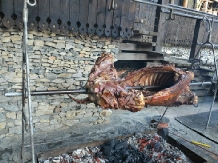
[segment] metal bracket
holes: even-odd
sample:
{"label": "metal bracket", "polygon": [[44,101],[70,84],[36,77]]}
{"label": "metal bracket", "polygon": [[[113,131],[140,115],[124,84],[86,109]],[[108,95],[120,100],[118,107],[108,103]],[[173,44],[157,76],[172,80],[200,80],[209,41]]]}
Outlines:
{"label": "metal bracket", "polygon": [[164,19],[168,20],[175,20],[175,15],[173,13],[173,9],[170,9],[170,11],[169,16]]}

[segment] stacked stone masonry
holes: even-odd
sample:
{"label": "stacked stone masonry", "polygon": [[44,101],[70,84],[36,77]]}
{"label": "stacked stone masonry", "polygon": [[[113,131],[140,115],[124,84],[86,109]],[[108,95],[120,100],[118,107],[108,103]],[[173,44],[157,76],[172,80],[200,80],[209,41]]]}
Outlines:
{"label": "stacked stone masonry", "polygon": [[[112,41],[111,38],[99,38],[95,36],[72,34],[67,35],[69,36],[58,35],[49,32],[45,33],[33,31],[30,31],[28,37],[30,65],[30,78],[31,90],[46,90],[69,89],[80,88],[81,84],[84,85],[87,80],[88,75],[97,57],[103,53],[118,53],[118,49],[116,46],[116,41]],[[5,30],[7,29],[0,29],[0,85],[1,94],[0,95],[0,145],[1,143],[0,151],[6,148],[10,149],[13,144],[7,142],[12,138],[18,139],[20,145],[21,137],[21,97],[5,97],[3,92],[20,92],[22,88],[22,39],[23,33],[15,29]],[[93,104],[83,105],[76,104],[66,95],[55,95],[51,96],[44,96],[32,97],[34,132],[36,133],[54,131],[72,126],[90,126],[109,122],[109,117],[112,111],[104,111],[100,108],[95,107]],[[8,156],[6,156],[0,152],[0,160]],[[78,98],[83,98],[87,95],[74,95]]]}
{"label": "stacked stone masonry", "polygon": [[[173,46],[163,46],[162,48],[162,52],[166,53],[166,55],[169,55],[174,57],[183,59],[188,60],[190,55],[191,45],[189,47]],[[200,59],[202,60],[202,64],[214,66],[214,56],[212,51],[212,47],[208,46],[207,47],[203,47],[199,52]],[[214,51],[216,58],[218,58],[218,52],[217,47]]]}
{"label": "stacked stone masonry", "polygon": [[[33,116],[34,130],[36,142],[44,142],[52,139],[53,142],[58,142],[51,145],[35,145],[38,151],[48,150],[60,146],[64,146],[77,143],[104,139],[144,130],[146,126],[145,118],[142,112],[133,114],[126,111],[113,111],[114,115],[111,110],[103,110],[92,104],[85,105],[81,105],[74,102],[66,95],[54,95],[52,96],[36,96],[32,97]],[[48,32],[43,32],[29,31],[28,39],[30,60],[30,69],[31,89],[36,91],[45,90],[70,89],[79,88],[84,85],[87,80],[88,75],[96,60],[103,52],[108,53],[112,53],[115,55],[119,52],[118,47],[118,40],[112,40],[112,38],[99,38],[95,36],[75,34],[70,34],[67,36],[60,35]],[[20,158],[21,136],[21,97],[5,97],[3,92],[20,92],[22,88],[21,78],[22,76],[22,32],[15,29],[6,29],[0,28],[0,93],[0,162],[21,162]],[[173,54],[177,57],[187,59],[189,56],[190,48],[178,47],[166,47],[162,50],[168,54]],[[30,159],[31,155],[29,152],[25,152],[25,159]],[[209,51],[206,56],[211,63],[212,61]],[[87,95],[73,95],[78,98],[83,98]],[[69,137],[72,139],[68,142],[61,142],[61,140],[69,139]],[[27,135],[25,144],[29,144],[29,138]]]}

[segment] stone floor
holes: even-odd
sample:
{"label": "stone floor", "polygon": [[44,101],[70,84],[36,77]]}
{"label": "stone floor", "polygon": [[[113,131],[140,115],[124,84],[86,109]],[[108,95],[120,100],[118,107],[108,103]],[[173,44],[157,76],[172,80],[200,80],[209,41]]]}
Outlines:
{"label": "stone floor", "polygon": [[[35,136],[35,151],[39,154],[38,157],[47,159],[49,156],[54,157],[73,149],[79,148],[83,145],[93,146],[102,143],[106,140],[116,138],[133,134],[139,132],[147,132],[145,133],[157,132],[149,127],[149,122],[151,117],[155,115],[162,115],[166,108],[164,107],[153,107],[149,106],[141,111],[134,113],[128,111],[122,110],[113,110],[112,114],[107,124],[102,124],[90,126],[73,126],[69,128],[57,129],[56,132],[48,132],[37,134]],[[169,107],[164,117],[170,118],[170,129],[169,127],[170,135],[178,146],[183,147],[190,149],[188,152],[196,153],[196,157],[201,157],[201,160],[205,160],[209,163],[216,163],[218,160],[218,139],[214,139],[213,135],[218,135],[218,119],[217,115],[212,115],[215,116],[215,122],[211,122],[209,126],[210,131],[207,136],[205,136],[192,130],[189,126],[187,127],[181,123],[174,118],[185,116],[193,116],[189,119],[196,123],[199,119],[203,122],[207,121],[207,115],[209,111],[212,99],[212,97],[205,98],[203,103],[199,103],[199,107],[195,107],[191,105],[184,105],[177,107]],[[8,140],[1,141],[1,146],[3,142],[9,146],[13,146],[13,151],[10,149],[5,149],[5,152],[0,159],[7,160],[9,158],[14,161],[10,162],[20,162],[20,149],[21,139],[20,137],[15,140],[15,138]],[[201,142],[207,144],[211,146],[211,148],[202,149],[186,141],[196,141]],[[30,147],[26,141],[26,150],[25,157],[28,161],[31,157],[30,151]],[[218,101],[216,101],[214,106],[213,111],[218,111]],[[203,123],[202,130],[205,133],[205,127],[206,123]],[[20,144],[12,144],[15,142],[20,142]],[[198,161],[196,163],[202,163],[205,161]],[[212,153],[205,151],[207,150],[214,152]],[[194,158],[193,154],[189,156]],[[203,112],[205,116],[201,116]],[[12,154],[17,152],[17,155]]]}
{"label": "stone floor", "polygon": [[[154,132],[149,126],[149,122],[151,117],[155,115],[162,115],[166,108],[164,107],[150,107],[144,108],[141,112],[132,113],[128,111],[120,110],[113,110],[113,112],[109,123],[102,125],[97,125],[93,127],[85,128],[78,128],[72,127],[71,129],[60,131],[55,132],[57,133],[47,133],[47,138],[43,140],[47,143],[36,143],[36,147],[37,151],[41,151],[39,157],[40,158],[51,156],[56,156],[71,149],[82,146],[80,144],[86,145],[90,145],[101,144],[105,140],[111,139],[130,134],[137,132],[148,132],[146,133]],[[190,154],[190,157],[197,157],[197,155],[201,157],[201,161],[197,161],[197,163],[204,162],[213,163],[218,162],[218,140],[209,139],[200,133],[198,133],[187,127],[175,119],[177,117],[194,115],[194,124],[197,119],[199,114],[209,112],[210,107],[212,99],[213,98],[209,97],[203,103],[199,103],[199,107],[195,107],[191,105],[185,105],[177,107],[169,107],[165,115],[165,117],[169,118],[170,120],[169,136],[175,141],[177,145],[183,148],[190,149],[194,154]],[[209,145],[212,147],[205,150],[190,143],[187,141],[196,141],[204,143]],[[213,138],[212,135],[217,134],[218,126],[218,116],[215,126],[214,124],[212,129],[209,127],[211,133],[210,137]],[[216,101],[213,108],[213,112],[218,110],[218,102]],[[202,120],[207,121],[207,116],[203,117],[201,116]],[[213,153],[207,152],[212,151]]]}

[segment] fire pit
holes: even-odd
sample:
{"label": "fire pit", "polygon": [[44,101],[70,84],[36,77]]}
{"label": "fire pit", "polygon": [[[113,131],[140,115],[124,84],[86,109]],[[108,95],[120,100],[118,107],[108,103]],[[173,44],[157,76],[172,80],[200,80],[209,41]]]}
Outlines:
{"label": "fire pit", "polygon": [[40,163],[192,163],[185,155],[182,151],[166,142],[162,137],[156,134],[152,135],[138,134],[134,135],[120,140],[116,139],[111,140],[99,146],[82,148],[67,152],[56,157],[51,157],[45,160],[41,158]]}

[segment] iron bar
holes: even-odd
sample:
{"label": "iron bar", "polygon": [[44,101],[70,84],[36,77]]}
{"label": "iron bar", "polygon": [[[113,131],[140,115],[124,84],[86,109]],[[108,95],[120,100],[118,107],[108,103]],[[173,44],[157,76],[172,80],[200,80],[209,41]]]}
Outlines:
{"label": "iron bar", "polygon": [[167,109],[170,107],[167,106],[164,112],[160,118],[158,122],[157,126],[158,128],[158,126],[162,120],[167,111]]}
{"label": "iron bar", "polygon": [[210,121],[211,115],[213,109],[214,103],[216,96],[217,92],[217,88],[216,88],[214,93],[213,100],[211,104],[209,113],[207,123],[205,129],[207,129]]}
{"label": "iron bar", "polygon": [[141,3],[149,4],[150,5],[154,5],[160,7],[166,8],[169,9],[173,9],[175,10],[184,12],[196,15],[202,16],[203,17],[201,18],[202,20],[204,16],[207,16],[213,18],[211,17],[215,17],[216,16],[208,13],[204,13],[204,12],[191,9],[190,9],[183,7],[171,4],[167,5],[159,4],[152,2],[151,2],[144,0],[133,0],[133,1]]}
{"label": "iron bar", "polygon": [[[73,94],[75,93],[88,94],[87,89],[83,88],[78,89],[60,90],[56,90],[46,91],[48,90],[42,91],[32,91],[30,92],[31,96],[49,95],[64,94]],[[161,86],[134,86],[132,87],[128,86],[126,87],[127,91],[129,89],[139,89],[137,90],[144,89],[161,88]],[[22,96],[23,93],[21,92],[7,92],[9,93],[5,93],[5,96],[9,97],[18,96]],[[210,85],[213,83],[209,82],[198,82],[196,83],[190,83],[190,86],[195,86]]]}
{"label": "iron bar", "polygon": [[[201,16],[197,16],[185,13],[179,12],[175,12],[174,10],[173,14],[179,16],[190,18],[194,19],[198,19],[202,20],[204,18]],[[160,10],[163,12],[161,13],[165,13],[170,14],[170,11],[166,9],[165,9]],[[214,20],[215,24],[216,22],[217,24],[218,20]]]}
{"label": "iron bar", "polygon": [[[204,46],[211,46],[211,44],[205,43]],[[203,43],[197,43],[197,45],[203,45]],[[218,44],[214,44],[214,47],[218,47]]]}
{"label": "iron bar", "polygon": [[[28,21],[28,13],[27,2],[29,5],[29,0],[24,0],[23,17],[24,28],[23,35],[23,61],[25,61],[26,69],[26,85],[23,84],[23,90],[26,89],[27,96],[28,100],[28,107],[29,119],[30,135],[32,160],[32,163],[35,163],[35,156],[34,139],[33,127],[32,112],[32,103],[31,98],[30,81],[30,75],[29,64],[28,47],[28,29],[27,25]],[[22,134],[24,134],[24,126],[22,126]],[[22,162],[24,162],[24,154],[22,157]],[[22,135],[22,141],[24,141],[24,135]],[[24,152],[24,148],[22,147],[22,155]],[[25,78],[23,75],[23,82],[25,82]],[[25,101],[25,99],[22,99],[22,101]],[[24,144],[24,142],[22,142],[22,146]],[[24,94],[22,97],[25,98]],[[25,124],[23,123],[22,123],[23,125]],[[33,5],[35,4],[30,4]],[[22,116],[24,115],[23,113]],[[24,72],[24,70],[22,71]],[[24,73],[22,74],[24,75]],[[27,90],[26,88],[27,86]],[[24,120],[24,117],[23,118]]]}

